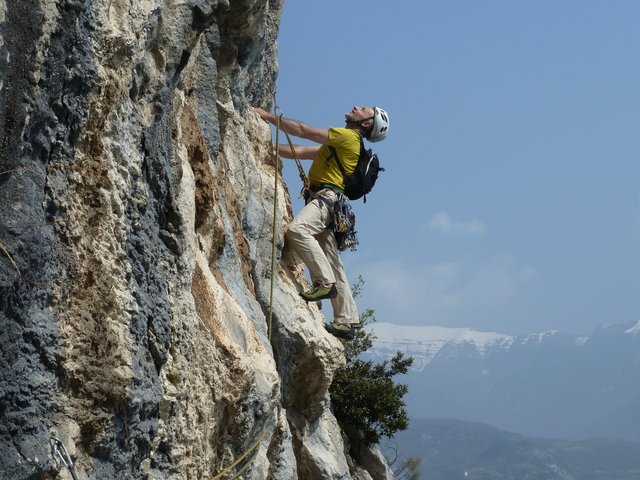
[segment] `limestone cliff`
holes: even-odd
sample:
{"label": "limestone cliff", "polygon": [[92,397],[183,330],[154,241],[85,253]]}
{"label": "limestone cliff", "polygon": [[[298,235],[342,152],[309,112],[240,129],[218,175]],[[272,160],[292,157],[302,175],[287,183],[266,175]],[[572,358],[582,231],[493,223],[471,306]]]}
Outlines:
{"label": "limestone cliff", "polygon": [[[240,479],[326,479],[391,478],[387,466],[374,455],[367,472],[352,463],[331,410],[327,389],[335,372],[344,362],[341,343],[323,331],[324,319],[315,306],[305,304],[296,293],[307,286],[302,265],[284,243],[283,231],[291,217],[290,198],[278,175],[268,126],[254,114],[251,105],[268,107],[278,60],[275,42],[283,0],[0,0],[0,456],[0,479],[211,479],[241,458],[225,479],[247,464]],[[58,456],[64,445],[75,464],[68,469]],[[272,280],[272,241],[276,252],[271,315]]]}

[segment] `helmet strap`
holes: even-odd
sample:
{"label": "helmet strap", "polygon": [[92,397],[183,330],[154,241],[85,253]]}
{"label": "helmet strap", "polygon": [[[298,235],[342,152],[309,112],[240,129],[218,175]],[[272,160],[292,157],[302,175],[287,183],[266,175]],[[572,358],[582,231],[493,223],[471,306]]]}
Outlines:
{"label": "helmet strap", "polygon": [[374,120],[374,117],[370,117],[360,120],[345,120],[345,123],[353,123],[359,125],[364,133],[365,138],[368,138],[371,133],[373,129],[373,126],[367,130],[362,125],[363,122],[371,121]]}

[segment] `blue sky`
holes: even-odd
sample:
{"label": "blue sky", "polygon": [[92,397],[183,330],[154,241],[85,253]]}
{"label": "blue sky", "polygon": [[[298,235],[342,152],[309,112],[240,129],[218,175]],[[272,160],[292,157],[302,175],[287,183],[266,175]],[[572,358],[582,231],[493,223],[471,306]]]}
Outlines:
{"label": "blue sky", "polygon": [[[350,0],[313,2],[286,0],[279,37],[278,103],[285,116],[317,127],[344,126],[344,114],[354,106],[380,106],[390,114],[390,133],[385,141],[371,145],[386,169],[366,203],[353,202],[361,245],[356,252],[345,252],[342,257],[352,284],[361,274],[366,282],[358,307],[375,309],[378,320],[403,325],[430,325],[517,334],[556,330],[589,335],[597,325],[640,319],[640,62],[640,1],[372,1]],[[303,202],[295,199],[301,186],[294,162],[286,159],[284,174],[298,212]]]}

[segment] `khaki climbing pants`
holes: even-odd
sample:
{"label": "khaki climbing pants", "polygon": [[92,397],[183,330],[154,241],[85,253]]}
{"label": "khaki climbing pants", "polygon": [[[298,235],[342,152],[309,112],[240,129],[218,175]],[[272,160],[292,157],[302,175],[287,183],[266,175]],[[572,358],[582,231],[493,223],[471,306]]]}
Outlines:
{"label": "khaki climbing pants", "polygon": [[[320,199],[311,199],[295,218],[287,230],[286,237],[304,262],[309,271],[313,285],[326,284],[335,284],[339,295],[335,298],[331,299],[335,322],[356,324],[360,322],[358,313],[339,253],[337,244],[332,227],[334,211]],[[323,197],[332,204],[337,200],[338,193],[331,189],[323,189],[316,194]]]}

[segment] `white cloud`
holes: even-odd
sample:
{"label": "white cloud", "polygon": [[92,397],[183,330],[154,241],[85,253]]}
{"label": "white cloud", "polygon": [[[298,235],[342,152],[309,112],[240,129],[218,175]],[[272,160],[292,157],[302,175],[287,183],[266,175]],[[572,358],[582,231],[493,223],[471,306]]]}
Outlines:
{"label": "white cloud", "polygon": [[503,316],[531,294],[538,287],[539,275],[535,268],[519,264],[516,258],[510,255],[501,255],[489,259],[452,261],[429,265],[406,265],[396,261],[385,261],[364,266],[362,275],[366,282],[360,308],[375,308],[378,320],[398,324],[416,324],[446,326],[464,326],[483,330],[495,328],[490,325],[496,316]]}
{"label": "white cloud", "polygon": [[443,236],[454,235],[477,235],[485,233],[488,230],[485,224],[477,220],[473,220],[466,222],[454,222],[446,212],[440,212],[435,214],[430,221],[426,223],[426,226],[434,230],[440,231]]}

